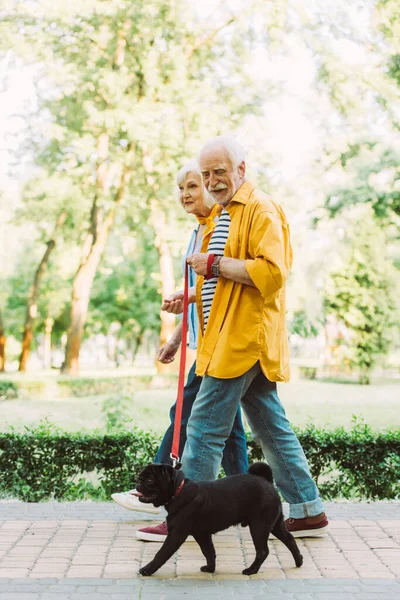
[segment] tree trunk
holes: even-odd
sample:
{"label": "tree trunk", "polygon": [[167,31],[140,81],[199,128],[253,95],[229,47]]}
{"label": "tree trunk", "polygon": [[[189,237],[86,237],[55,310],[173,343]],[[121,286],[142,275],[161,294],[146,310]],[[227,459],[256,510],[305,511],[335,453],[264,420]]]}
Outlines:
{"label": "tree trunk", "polygon": [[[155,244],[159,254],[159,261],[162,285],[162,297],[167,299],[175,290],[175,282],[173,270],[173,262],[171,253],[167,241],[165,240],[166,224],[165,215],[154,200],[152,203],[152,224],[156,233]],[[160,333],[160,346],[164,345],[170,338],[175,328],[175,315],[168,313],[164,311],[160,311],[161,324]],[[171,365],[165,365],[156,360],[157,372],[167,372],[171,371]]]}
{"label": "tree trunk", "polygon": [[0,372],[4,372],[5,370],[5,352],[6,338],[2,319],[1,310],[0,312]]}
{"label": "tree trunk", "polygon": [[[78,375],[79,365],[79,355],[84,327],[86,320],[92,284],[110,232],[114,221],[117,209],[122,200],[128,177],[128,167],[124,166],[121,177],[120,184],[114,198],[113,206],[103,222],[101,212],[97,206],[97,196],[94,200],[91,211],[91,221],[90,230],[85,241],[83,257],[76,273],[73,284],[68,335],[65,360],[61,372],[71,375]],[[98,185],[104,189],[106,176],[99,166],[98,171]],[[99,143],[105,141],[99,138]]]}
{"label": "tree trunk", "polygon": [[54,323],[54,319],[48,316],[45,321],[45,332],[44,345],[43,360],[43,364],[45,369],[51,369],[51,335]]}
{"label": "tree trunk", "polygon": [[142,329],[141,331],[136,338],[135,337],[134,344],[132,350],[132,364],[133,366],[139,349],[141,345],[143,340],[144,332]]}
{"label": "tree trunk", "polygon": [[[74,280],[73,285],[70,314],[70,323],[68,334],[65,359],[62,368],[62,372],[72,375],[77,375],[79,368],[79,355],[84,327],[86,320],[92,284],[112,226],[114,221],[117,209],[122,200],[128,178],[129,169],[126,162],[123,167],[119,187],[114,198],[113,206],[102,223],[102,211],[98,209],[96,196],[93,203],[91,213],[91,225],[83,249],[83,256]],[[113,169],[107,165],[109,140],[109,135],[103,131],[97,142],[97,155],[100,160],[97,170],[97,187],[99,191],[105,192],[110,184]],[[131,22],[126,20],[122,29],[118,33],[113,68],[118,69],[124,64],[126,43],[127,36]],[[132,152],[130,143],[127,148],[128,155]]]}
{"label": "tree trunk", "polygon": [[52,237],[46,244],[46,250],[36,271],[33,282],[29,291],[26,316],[22,344],[22,348],[19,363],[19,371],[22,372],[26,371],[27,362],[30,354],[33,332],[34,321],[37,315],[37,300],[39,291],[40,283],[48,264],[50,256],[54,249],[56,244],[56,236],[59,229],[65,221],[67,214],[64,210],[59,216],[55,225]]}

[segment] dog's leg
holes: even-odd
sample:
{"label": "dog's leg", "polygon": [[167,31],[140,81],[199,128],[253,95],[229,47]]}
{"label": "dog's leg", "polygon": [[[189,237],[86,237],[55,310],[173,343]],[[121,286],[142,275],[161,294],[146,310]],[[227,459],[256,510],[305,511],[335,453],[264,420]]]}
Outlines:
{"label": "dog's leg", "polygon": [[202,572],[206,572],[213,573],[215,570],[216,560],[216,556],[215,547],[214,547],[211,534],[199,534],[193,535],[207,561],[206,565],[201,567],[200,569]]}
{"label": "dog's leg", "polygon": [[180,533],[178,536],[175,532],[173,533],[169,533],[163,545],[150,562],[139,570],[140,575],[149,576],[156,572],[179,548],[184,542],[189,535]]}
{"label": "dog's leg", "polygon": [[295,561],[296,567],[302,566],[303,562],[303,558],[293,535],[288,531],[284,522],[282,514],[281,514],[277,522],[272,530],[272,534],[283,543],[289,549],[292,554]]}
{"label": "dog's leg", "polygon": [[269,554],[268,541],[269,532],[268,528],[262,525],[258,519],[257,522],[249,522],[250,531],[256,551],[256,557],[252,564],[241,572],[245,575],[251,575],[257,573]]}

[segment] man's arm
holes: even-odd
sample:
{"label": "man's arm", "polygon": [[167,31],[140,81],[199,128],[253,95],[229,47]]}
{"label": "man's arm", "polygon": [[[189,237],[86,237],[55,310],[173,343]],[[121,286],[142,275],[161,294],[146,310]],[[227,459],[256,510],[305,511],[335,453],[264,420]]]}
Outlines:
{"label": "man's arm", "polygon": [[246,269],[246,261],[232,258],[228,257],[222,257],[219,263],[220,276],[230,279],[236,282],[244,284],[252,287],[256,287]]}
{"label": "man's arm", "polygon": [[[228,279],[254,287],[255,286],[246,269],[246,261],[228,257],[222,257],[219,263],[219,267],[220,275]],[[187,262],[193,269],[197,275],[207,275],[207,269],[208,253],[196,253],[187,258]]]}
{"label": "man's arm", "polygon": [[[289,229],[286,221],[276,214],[264,211],[255,218],[249,240],[249,254],[253,257],[246,260],[235,259],[228,257],[222,257],[219,264],[220,270],[220,275],[236,282],[257,288],[264,297],[276,291],[283,286],[290,271],[292,260],[292,251],[290,242]],[[186,260],[198,275],[207,275],[208,253],[195,253]]]}
{"label": "man's arm", "polygon": [[248,252],[252,258],[246,260],[246,270],[263,297],[267,297],[283,287],[290,272],[293,258],[289,228],[283,211],[278,207],[277,212],[267,210],[259,213],[254,220],[249,238]]}

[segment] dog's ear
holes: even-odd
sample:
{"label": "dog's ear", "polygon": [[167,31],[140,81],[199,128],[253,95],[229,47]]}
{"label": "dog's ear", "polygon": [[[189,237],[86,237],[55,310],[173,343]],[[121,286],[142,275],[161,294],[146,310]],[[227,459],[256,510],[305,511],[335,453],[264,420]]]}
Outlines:
{"label": "dog's ear", "polygon": [[171,465],[163,465],[165,469],[165,471],[170,481],[175,481],[176,471]]}
{"label": "dog's ear", "polygon": [[178,470],[170,465],[166,465],[166,468],[169,480],[173,483],[174,487],[174,489],[181,483],[184,478],[184,475],[182,471]]}

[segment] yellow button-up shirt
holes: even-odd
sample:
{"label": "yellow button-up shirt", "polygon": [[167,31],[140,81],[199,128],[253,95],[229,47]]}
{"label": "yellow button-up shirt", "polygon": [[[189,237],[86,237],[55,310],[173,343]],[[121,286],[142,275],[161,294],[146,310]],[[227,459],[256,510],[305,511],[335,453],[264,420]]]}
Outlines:
{"label": "yellow button-up shirt", "polygon": [[[271,381],[289,381],[289,351],[285,315],[285,283],[291,269],[293,256],[290,240],[289,227],[282,209],[265,194],[248,181],[240,187],[227,206],[231,221],[224,256],[246,260],[246,269],[256,287],[248,286],[220,276],[216,289],[206,330],[203,335],[204,324],[201,297],[201,289],[204,278],[197,276],[196,296],[199,318],[199,334],[196,373],[201,376],[205,374],[222,379],[234,378],[245,373],[259,360],[264,375]],[[210,234],[203,239],[201,251],[207,252]]]}

